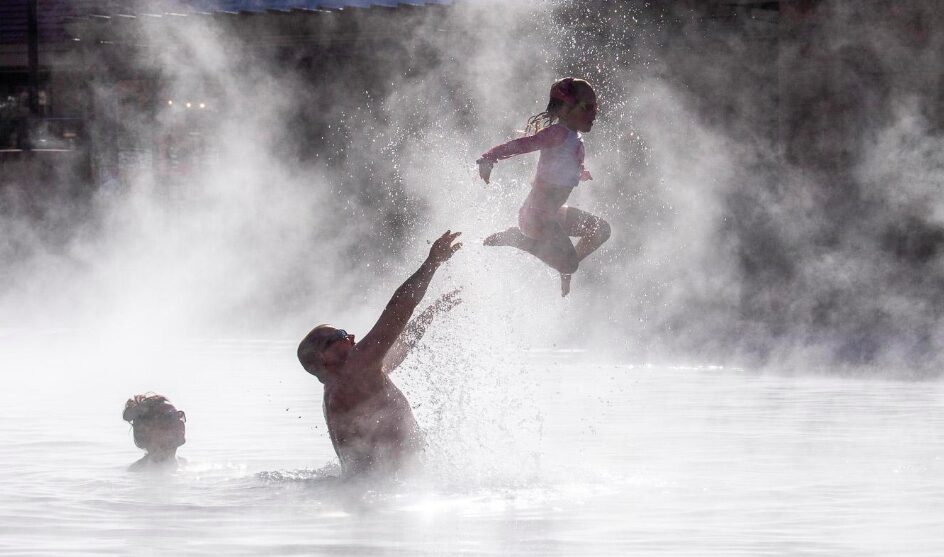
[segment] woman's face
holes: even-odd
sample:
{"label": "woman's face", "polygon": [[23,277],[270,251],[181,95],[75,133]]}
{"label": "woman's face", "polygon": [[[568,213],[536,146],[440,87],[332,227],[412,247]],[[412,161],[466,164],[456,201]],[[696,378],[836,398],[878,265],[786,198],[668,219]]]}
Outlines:
{"label": "woman's face", "polygon": [[186,417],[183,411],[179,411],[174,409],[140,423],[136,426],[143,429],[139,437],[144,443],[144,449],[149,452],[173,450],[185,443],[185,427]]}

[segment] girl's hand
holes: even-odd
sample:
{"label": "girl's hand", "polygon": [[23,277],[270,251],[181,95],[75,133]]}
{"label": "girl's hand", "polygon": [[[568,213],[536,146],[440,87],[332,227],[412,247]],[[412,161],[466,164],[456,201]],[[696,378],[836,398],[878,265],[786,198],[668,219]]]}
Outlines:
{"label": "girl's hand", "polygon": [[581,173],[579,180],[582,181],[588,181],[593,180],[592,176],[588,170],[584,169]]}
{"label": "girl's hand", "polygon": [[438,266],[448,260],[462,245],[461,243],[451,244],[462,232],[451,233],[448,229],[444,234],[435,241],[431,247],[428,259],[433,263]]}
{"label": "girl's hand", "polygon": [[494,163],[485,159],[480,159],[476,161],[478,165],[480,177],[488,184],[490,180],[490,174],[494,165]]}

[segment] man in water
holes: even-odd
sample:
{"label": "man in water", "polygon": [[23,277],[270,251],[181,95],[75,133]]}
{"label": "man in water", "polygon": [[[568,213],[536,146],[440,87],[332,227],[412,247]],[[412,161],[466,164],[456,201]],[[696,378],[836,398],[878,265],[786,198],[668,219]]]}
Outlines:
{"label": "man in water", "polygon": [[354,336],[341,329],[326,325],[318,325],[300,342],[297,354],[303,368],[324,384],[324,413],[330,437],[341,464],[342,476],[346,478],[365,473],[393,473],[423,448],[423,439],[407,399],[386,375],[397,367],[423,334],[437,312],[449,309],[457,303],[456,291],[446,295],[408,324],[409,319],[424,296],[435,271],[461,247],[461,243],[452,244],[460,233],[448,231],[433,243],[427,258],[415,273],[397,289],[376,323],[360,342],[355,343]]}

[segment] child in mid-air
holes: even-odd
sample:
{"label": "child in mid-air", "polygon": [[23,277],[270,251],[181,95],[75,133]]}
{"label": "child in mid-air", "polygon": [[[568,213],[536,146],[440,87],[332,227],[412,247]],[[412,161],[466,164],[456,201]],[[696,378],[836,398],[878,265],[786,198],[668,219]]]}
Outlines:
{"label": "child in mid-air", "polygon": [[[493,166],[500,159],[540,150],[540,157],[530,193],[519,210],[518,226],[488,236],[483,243],[489,246],[511,246],[533,254],[560,273],[562,297],[569,293],[571,276],[583,259],[602,245],[610,236],[610,225],[601,218],[565,204],[572,190],[581,181],[592,180],[591,174],[584,168],[584,147],[580,132],[590,132],[597,113],[596,95],[589,83],[583,80],[567,77],[552,84],[547,109],[529,119],[526,136],[495,147],[484,153],[477,162],[480,175],[488,184]],[[571,236],[580,238],[576,246],[570,241]]]}

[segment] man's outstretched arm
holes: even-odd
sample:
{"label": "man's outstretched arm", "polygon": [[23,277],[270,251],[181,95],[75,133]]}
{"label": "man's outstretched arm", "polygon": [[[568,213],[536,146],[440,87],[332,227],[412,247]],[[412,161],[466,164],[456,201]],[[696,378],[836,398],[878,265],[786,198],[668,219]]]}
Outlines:
{"label": "man's outstretched arm", "polygon": [[456,289],[443,295],[408,323],[384,358],[383,363],[383,372],[388,374],[394,371],[423,337],[428,327],[437,315],[448,312],[462,301],[459,297],[460,289]]}
{"label": "man's outstretched arm", "polygon": [[462,233],[447,231],[433,243],[429,255],[416,272],[412,275],[397,289],[374,326],[353,349],[348,359],[347,367],[366,370],[379,369],[384,358],[404,329],[414,310],[424,296],[431,280],[439,266],[446,261],[460,248],[462,244],[452,242]]}

